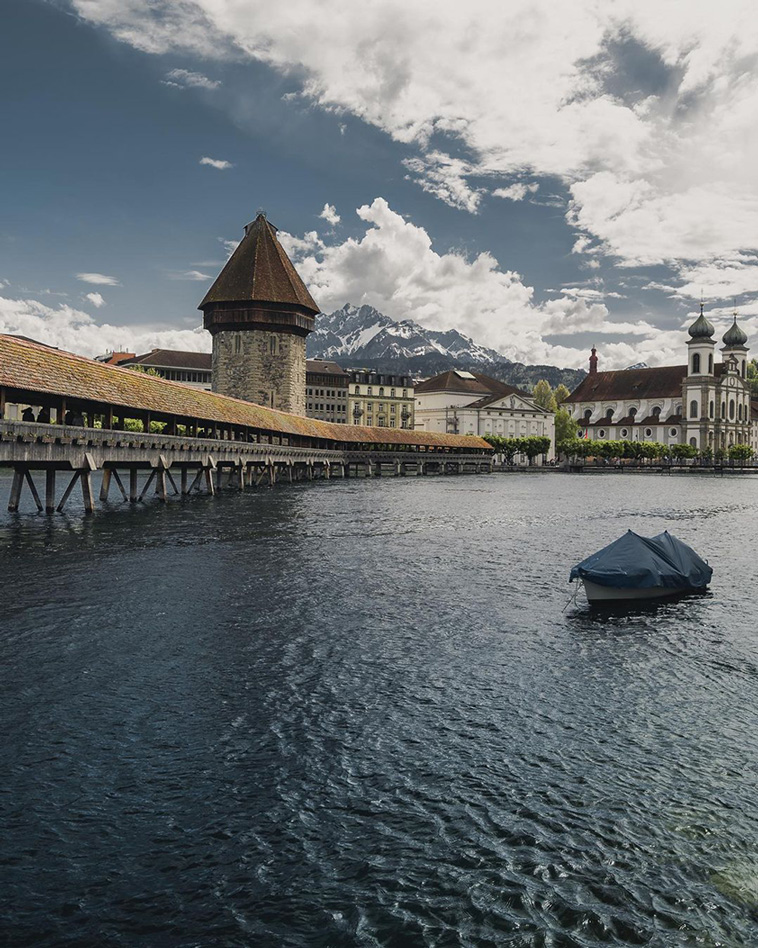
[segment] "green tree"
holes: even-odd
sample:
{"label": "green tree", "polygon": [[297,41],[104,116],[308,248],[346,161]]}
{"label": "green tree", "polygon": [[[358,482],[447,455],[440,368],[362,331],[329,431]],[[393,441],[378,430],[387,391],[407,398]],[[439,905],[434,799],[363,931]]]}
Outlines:
{"label": "green tree", "polygon": [[673,458],[681,460],[682,459],[690,459],[696,457],[698,453],[698,449],[694,446],[689,444],[675,444],[671,446],[671,454]]}
{"label": "green tree", "polygon": [[162,378],[161,374],[152,367],[145,367],[140,364],[131,364],[124,367],[132,371],[139,372],[148,376]]}
{"label": "green tree", "polygon": [[558,408],[555,414],[555,434],[556,450],[559,455],[566,455],[566,445],[571,443],[577,439],[579,428],[578,423],[574,420],[566,409]]}
{"label": "green tree", "polygon": [[535,385],[532,392],[532,399],[538,406],[548,411],[554,412],[557,407],[556,400],[549,382],[544,379],[540,379]]}
{"label": "green tree", "polygon": [[559,407],[569,397],[570,393],[569,389],[564,385],[561,382],[555,389],[553,393],[556,402]]}
{"label": "green tree", "polygon": [[746,377],[749,384],[752,396],[758,396],[758,362],[755,358],[748,362],[746,369]]}
{"label": "green tree", "polygon": [[730,460],[738,461],[742,462],[750,460],[753,456],[753,450],[751,446],[747,444],[737,444],[729,447],[728,455]]}

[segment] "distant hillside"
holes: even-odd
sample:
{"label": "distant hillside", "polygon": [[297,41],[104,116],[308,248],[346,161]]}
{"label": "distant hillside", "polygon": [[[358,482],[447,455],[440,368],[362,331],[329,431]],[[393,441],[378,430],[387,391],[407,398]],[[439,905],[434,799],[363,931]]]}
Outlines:
{"label": "distant hillside", "polygon": [[512,362],[495,350],[481,346],[455,329],[442,332],[427,330],[411,320],[394,321],[371,306],[356,307],[347,303],[334,313],[320,315],[316,321],[317,329],[307,337],[307,353],[309,358],[334,360],[345,367],[365,367],[387,372],[406,373],[419,377],[428,377],[453,368],[481,372],[523,388],[529,388],[543,377],[554,387],[561,383],[573,390],[586,373],[581,370],[563,369],[552,366],[529,366]]}

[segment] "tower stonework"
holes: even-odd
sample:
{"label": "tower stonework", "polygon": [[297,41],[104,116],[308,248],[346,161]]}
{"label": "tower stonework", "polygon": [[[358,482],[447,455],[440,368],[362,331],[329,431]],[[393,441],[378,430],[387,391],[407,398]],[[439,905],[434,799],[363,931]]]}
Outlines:
{"label": "tower stonework", "polygon": [[306,335],[313,330],[318,308],[277,239],[275,227],[260,213],[245,229],[245,235],[199,307],[203,311],[205,328],[213,335],[212,374],[212,391],[296,414],[305,415],[306,355]]}

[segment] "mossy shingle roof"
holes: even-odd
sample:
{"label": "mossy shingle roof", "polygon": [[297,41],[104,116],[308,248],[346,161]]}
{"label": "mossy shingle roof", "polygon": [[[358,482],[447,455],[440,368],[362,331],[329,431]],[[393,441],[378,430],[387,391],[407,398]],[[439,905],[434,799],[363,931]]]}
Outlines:
{"label": "mossy shingle roof", "polygon": [[179,419],[197,419],[201,424],[214,423],[248,427],[281,435],[290,435],[355,443],[435,445],[453,447],[490,448],[481,438],[388,428],[376,428],[334,424],[271,409],[249,402],[201,390],[132,370],[99,362],[9,335],[0,335],[0,387],[47,395],[50,399],[65,398],[69,405],[84,402],[130,410],[137,414],[150,412],[157,416],[173,416]]}

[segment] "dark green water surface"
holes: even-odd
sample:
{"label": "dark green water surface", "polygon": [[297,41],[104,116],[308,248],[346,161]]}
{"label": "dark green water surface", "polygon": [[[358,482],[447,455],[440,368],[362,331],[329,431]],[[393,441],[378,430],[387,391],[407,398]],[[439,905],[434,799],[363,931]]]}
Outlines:
{"label": "dark green water surface", "polygon": [[[758,478],[514,475],[322,483],[98,512],[94,517],[4,513],[9,479],[2,475],[0,526],[0,943],[15,946],[601,946],[758,946]],[[618,615],[593,615],[583,605],[567,607],[569,566],[629,528],[651,535],[667,527],[709,560],[715,571],[711,596]]]}

